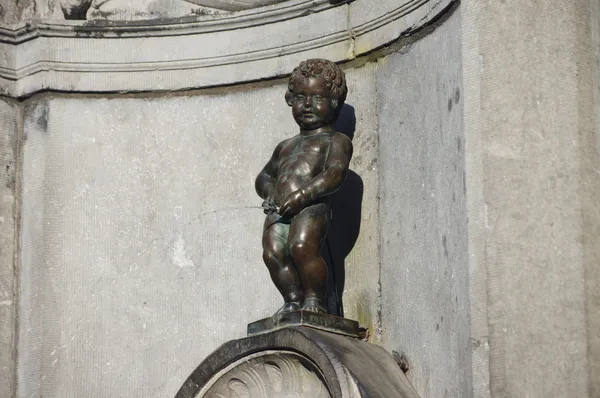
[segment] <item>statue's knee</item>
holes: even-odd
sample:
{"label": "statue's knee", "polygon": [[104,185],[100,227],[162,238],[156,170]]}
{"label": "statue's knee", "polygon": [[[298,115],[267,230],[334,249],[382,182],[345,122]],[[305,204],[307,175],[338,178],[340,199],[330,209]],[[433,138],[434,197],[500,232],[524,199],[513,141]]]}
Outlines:
{"label": "statue's knee", "polygon": [[264,251],[263,252],[263,261],[268,265],[275,265],[279,263],[277,255],[274,252],[270,250],[266,250]]}
{"label": "statue's knee", "polygon": [[268,265],[274,265],[281,266],[283,263],[283,257],[284,259],[283,253],[280,253],[273,249],[264,249],[263,254],[263,261]]}
{"label": "statue's knee", "polygon": [[303,262],[311,258],[316,256],[318,254],[313,245],[309,244],[305,242],[297,242],[292,244],[290,249],[292,257],[293,257],[294,261],[299,262]]}

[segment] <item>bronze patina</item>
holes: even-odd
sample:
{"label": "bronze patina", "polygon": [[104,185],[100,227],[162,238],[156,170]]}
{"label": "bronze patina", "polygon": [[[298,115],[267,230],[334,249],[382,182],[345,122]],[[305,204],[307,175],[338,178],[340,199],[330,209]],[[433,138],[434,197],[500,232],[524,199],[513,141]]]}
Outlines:
{"label": "bronze patina", "polygon": [[347,91],[345,75],[335,63],[321,59],[312,59],[303,62],[294,70],[290,78],[285,98],[299,127],[299,133],[277,145],[270,159],[256,179],[255,187],[259,196],[264,199],[263,206],[266,215],[262,238],[263,258],[272,279],[284,299],[284,304],[276,315],[299,310],[326,313],[325,305],[327,278],[327,265],[320,252],[326,236],[330,219],[329,197],[341,187],[346,177],[353,149],[351,140],[345,135],[334,130],[333,126],[346,99]]}

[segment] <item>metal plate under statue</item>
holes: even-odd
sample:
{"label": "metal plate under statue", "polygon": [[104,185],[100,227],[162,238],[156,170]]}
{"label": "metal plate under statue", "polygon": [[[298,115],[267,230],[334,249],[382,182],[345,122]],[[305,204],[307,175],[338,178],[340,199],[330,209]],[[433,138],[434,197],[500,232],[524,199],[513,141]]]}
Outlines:
{"label": "metal plate under statue", "polygon": [[351,140],[345,135],[334,130],[333,125],[346,98],[347,90],[344,73],[332,61],[313,59],[301,63],[292,73],[285,98],[300,129],[299,134],[278,144],[270,159],[256,179],[256,192],[264,199],[263,206],[266,215],[262,238],[263,258],[273,281],[283,298],[284,304],[273,316],[247,325],[249,337],[226,343],[214,352],[190,375],[175,398],[219,397],[224,398],[242,397],[261,398],[283,397],[338,398],[381,397],[419,398],[407,378],[391,356],[382,347],[359,340],[358,322],[328,314],[325,305],[328,273],[327,264],[320,254],[330,220],[329,196],[340,189],[345,180],[353,150]]}

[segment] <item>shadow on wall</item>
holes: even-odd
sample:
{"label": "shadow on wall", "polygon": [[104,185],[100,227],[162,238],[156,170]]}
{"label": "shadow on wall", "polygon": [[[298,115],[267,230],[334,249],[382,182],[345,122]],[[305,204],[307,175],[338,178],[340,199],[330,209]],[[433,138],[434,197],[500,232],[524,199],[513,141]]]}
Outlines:
{"label": "shadow on wall", "polygon": [[[330,200],[332,215],[327,238],[322,250],[322,254],[328,265],[327,298],[327,306],[329,314],[343,316],[343,306],[342,297],[345,280],[345,260],[353,248],[359,235],[361,219],[361,210],[364,186],[362,178],[355,171],[349,170],[344,184],[339,191],[332,195]],[[347,135],[351,140],[354,136],[356,121],[355,110],[351,105],[345,104],[340,111],[340,115],[334,127],[338,131]]]}

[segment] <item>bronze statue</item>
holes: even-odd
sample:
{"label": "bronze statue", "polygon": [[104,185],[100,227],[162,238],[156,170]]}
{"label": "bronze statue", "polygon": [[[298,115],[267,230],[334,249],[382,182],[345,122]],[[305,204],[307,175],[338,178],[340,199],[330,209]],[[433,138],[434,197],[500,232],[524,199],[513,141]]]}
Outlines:
{"label": "bronze statue", "polygon": [[327,233],[330,216],[329,196],[338,190],[344,182],[353,150],[351,140],[345,135],[334,130],[333,125],[346,98],[347,90],[345,75],[335,63],[321,59],[312,59],[303,62],[294,70],[290,78],[285,98],[300,129],[299,134],[283,141],[276,146],[271,158],[256,179],[255,187],[259,196],[264,199],[263,206],[267,215],[262,238],[263,258],[274,283],[284,298],[284,304],[277,314],[299,310],[326,313],[325,304],[327,275],[327,265],[320,252]]}

